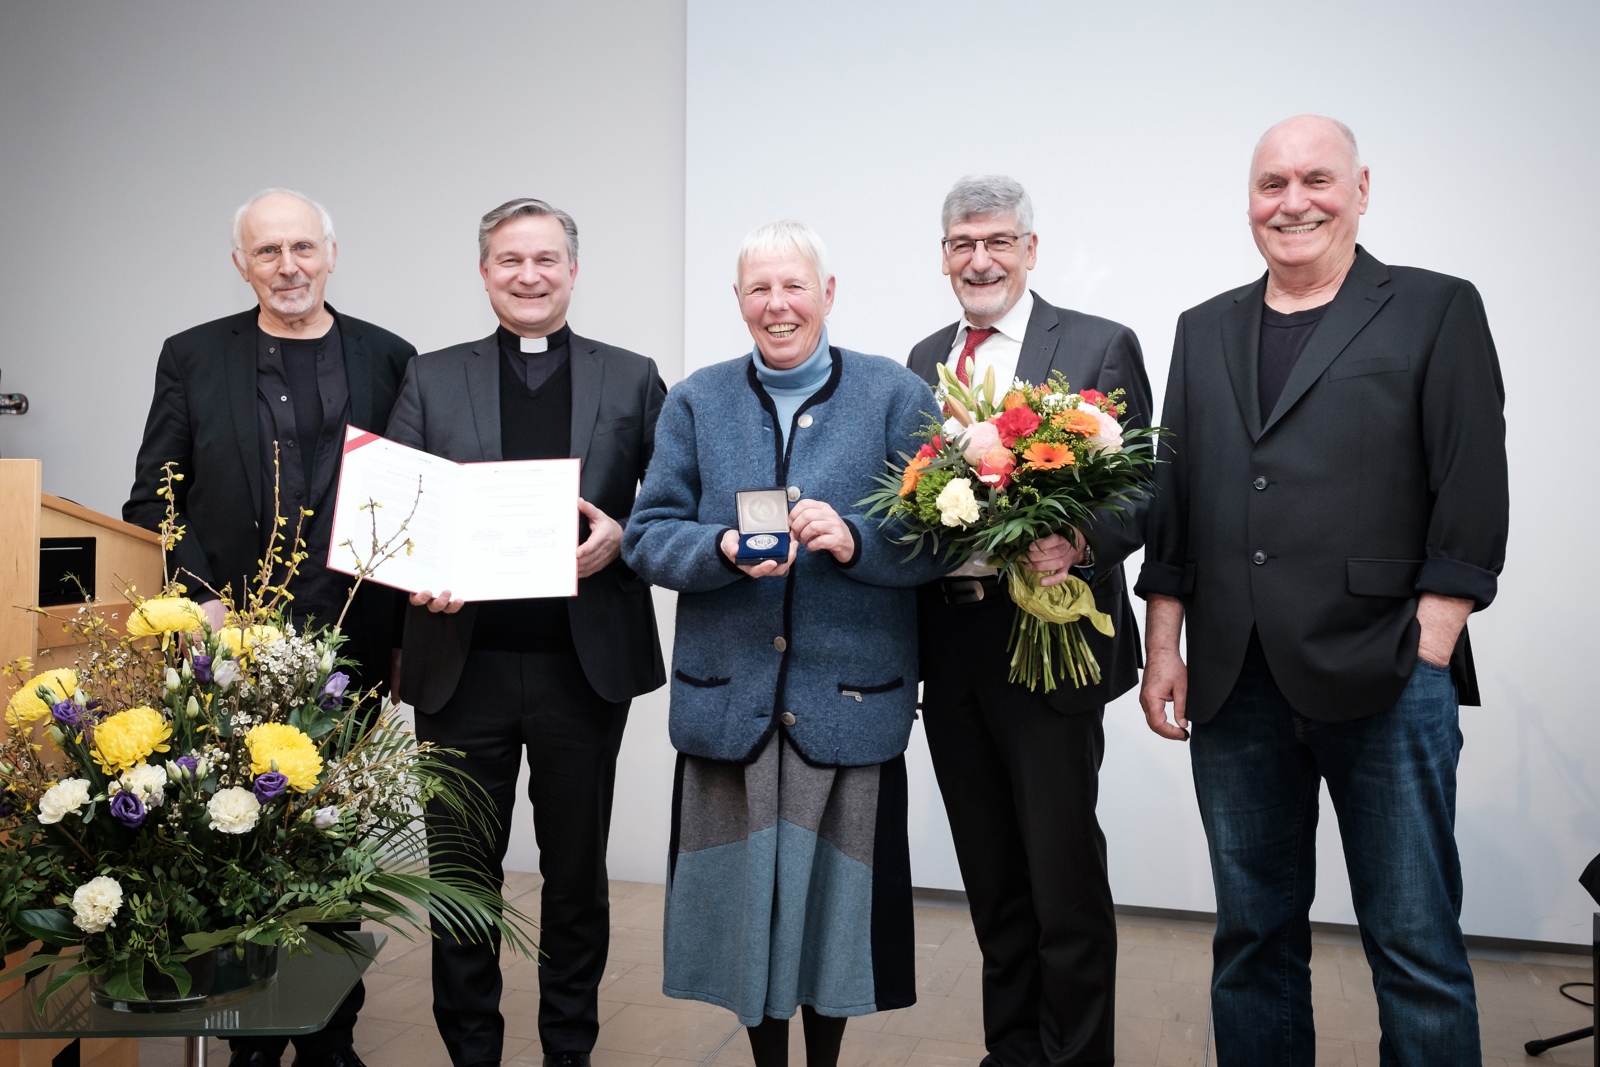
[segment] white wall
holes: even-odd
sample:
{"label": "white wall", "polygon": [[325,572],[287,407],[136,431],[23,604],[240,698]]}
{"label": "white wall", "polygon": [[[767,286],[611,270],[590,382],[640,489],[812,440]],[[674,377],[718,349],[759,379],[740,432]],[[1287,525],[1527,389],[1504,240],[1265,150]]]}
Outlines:
{"label": "white wall", "polygon": [[[327,204],[337,224],[341,252],[328,297],[340,309],[398,332],[424,351],[487,334],[495,326],[476,269],[476,224],[483,212],[513,196],[536,195],[568,209],[581,225],[581,268],[571,318],[577,331],[654,356],[670,383],[681,369],[684,13],[681,3],[478,0],[454,6],[407,0],[284,7],[177,0],[127,4],[67,2],[0,6],[0,148],[4,177],[0,207],[0,363],[4,389],[30,395],[31,414],[0,420],[0,455],[42,457],[45,489],[117,515],[127,494],[161,343],[170,333],[253,305],[253,297],[228,260],[233,208],[265,185],[295,187]],[[620,877],[659,878],[664,862],[671,765],[663,691],[636,702],[619,770],[613,870]],[[510,866],[527,868],[534,858],[525,824]]]}
{"label": "white wall", "polygon": [[[719,0],[689,2],[685,358],[690,369],[749,350],[729,287],[738,240],[750,227],[786,215],[809,220],[829,243],[840,283],[830,330],[835,343],[902,359],[915,341],[955,318],[958,310],[938,267],[939,203],[954,178],[974,170],[1011,173],[1031,188],[1042,246],[1033,284],[1047,299],[1126,322],[1140,334],[1159,396],[1177,313],[1263,271],[1245,226],[1245,170],[1255,138],[1275,120],[1304,110],[1334,114],[1354,126],[1374,179],[1362,240],[1378,258],[1466,276],[1482,289],[1506,374],[1515,521],[1499,600],[1472,624],[1486,706],[1465,711],[1458,828],[1468,883],[1464,920],[1469,933],[1585,943],[1592,904],[1574,878],[1600,847],[1600,732],[1589,675],[1598,580],[1591,556],[1597,516],[1587,403],[1600,387],[1595,253],[1600,226],[1587,191],[1595,169],[1600,9],[1591,3],[1353,2],[1333,7],[1260,3],[814,3],[801,12]],[[1207,910],[1214,904],[1185,748],[1150,735],[1131,696],[1109,708],[1101,812],[1110,840],[1114,892],[1119,903]],[[915,872],[918,885],[957,885],[942,814],[920,738],[913,740]],[[1353,921],[1331,810],[1325,803],[1317,918]]]}

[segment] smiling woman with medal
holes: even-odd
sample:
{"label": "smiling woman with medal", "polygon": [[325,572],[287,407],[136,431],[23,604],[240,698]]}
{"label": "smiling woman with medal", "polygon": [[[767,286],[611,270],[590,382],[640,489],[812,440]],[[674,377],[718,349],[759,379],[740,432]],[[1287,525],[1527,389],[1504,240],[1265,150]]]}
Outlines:
{"label": "smiling woman with medal", "polygon": [[825,324],[836,289],[822,242],[807,226],[785,220],[759,228],[745,238],[738,257],[736,295],[755,344],[750,354],[702,369],[670,391],[657,428],[655,454],[624,536],[625,561],[653,584],[679,591],[669,728],[677,758],[665,923],[664,993],[729,1007],[748,1028],[757,1067],[786,1064],[788,1019],[802,1011],[810,1067],[833,1065],[847,1018],[915,1002],[905,762],[918,685],[915,586],[942,573],[931,553],[909,563],[859,505],[889,461],[917,448],[913,435],[934,403],[926,384],[890,360],[829,346]]}

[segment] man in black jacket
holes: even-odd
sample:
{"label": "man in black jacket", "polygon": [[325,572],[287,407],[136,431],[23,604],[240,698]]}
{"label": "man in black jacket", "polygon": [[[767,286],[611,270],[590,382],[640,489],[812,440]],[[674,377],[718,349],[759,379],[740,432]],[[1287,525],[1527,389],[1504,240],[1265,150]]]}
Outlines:
{"label": "man in black jacket", "polygon": [[[598,1032],[597,991],[609,948],[609,918],[606,852],[617,757],[631,699],[666,682],[649,586],[620,560],[621,533],[653,450],[654,429],[666,392],[652,359],[574,334],[565,320],[578,267],[577,226],[570,216],[539,200],[519,198],[490,211],[479,226],[480,271],[500,326],[493,335],[420,356],[408,372],[388,428],[389,438],[457,462],[575,457],[581,461],[577,597],[463,602],[446,591],[414,593],[406,619],[401,696],[417,708],[417,737],[463,753],[463,766],[489,793],[498,816],[495,827],[455,827],[447,812],[429,811],[435,860],[474,867],[494,892],[501,887],[520,764],[526,751],[542,885],[539,1031],[546,1067],[586,1067]],[[499,1064],[503,1045],[499,943],[463,943],[442,933],[433,946],[434,1014],[456,1067]]]}
{"label": "man in black jacket", "polygon": [[[1143,501],[1122,515],[1104,513],[1089,530],[1055,533],[1030,548],[1030,567],[1051,575],[1040,584],[1059,584],[1073,567],[1091,585],[1098,608],[1114,619],[1114,637],[1084,629],[1102,672],[1101,682],[1079,689],[1066,682],[1049,695],[1010,682],[1007,643],[1016,609],[993,569],[976,559],[919,590],[919,623],[924,694],[924,724],[983,958],[984,1025],[988,1067],[1058,1067],[1112,1063],[1117,932],[1108,878],[1105,838],[1096,817],[1105,703],[1136,685],[1139,662],[1138,632],[1121,563],[1143,540]],[[1002,390],[1016,377],[1037,385],[1059,370],[1073,389],[1124,390],[1128,426],[1149,425],[1151,396],[1137,339],[1130,329],[1112,321],[1052,306],[1026,288],[1037,250],[1030,199],[1010,177],[978,176],[958,181],[943,204],[944,266],[965,316],[914,346],[908,366],[932,385],[941,363],[979,383],[992,367]]]}
{"label": "man in black jacket", "polygon": [[[243,205],[234,218],[233,261],[258,298],[257,308],[192,328],[167,340],[158,359],[154,393],[124,518],[154,531],[166,514],[161,466],[171,461],[184,479],[175,484],[177,513],[187,532],[171,552],[170,568],[218,628],[230,604],[242,607],[256,577],[274,525],[274,485],[291,540],[302,508],[313,512],[302,530],[308,554],[290,583],[294,623],[332,626],[345,606],[352,580],[325,567],[346,424],[382,431],[415,348],[374,325],[338,313],[324,302],[324,288],[338,257],[331,219],[321,206],[297,193],[269,189]],[[389,590],[366,582],[345,615],[343,654],[355,660],[351,687],[388,686],[399,602]],[[359,983],[323,1032],[295,1040],[299,1066],[360,1067],[351,1045],[353,1025],[365,993]],[[288,1043],[282,1038],[234,1040],[234,1067],[273,1067]]]}
{"label": "man in black jacket", "polygon": [[[1348,127],[1324,117],[1299,115],[1267,131],[1252,157],[1248,213],[1267,276],[1185,312],[1179,322],[1163,413],[1170,437],[1150,515],[1148,553],[1135,591],[1148,599],[1148,661],[1140,700],[1153,731],[1183,741],[1193,723],[1192,765],[1212,862],[1218,911],[1211,998],[1220,1064],[1310,1063],[1315,1053],[1309,962],[1319,789],[1326,780],[1339,822],[1352,893],[1378,999],[1385,1062],[1450,1065],[1480,1062],[1475,994],[1459,922],[1463,883],[1453,830],[1460,734],[1457,705],[1479,702],[1464,622],[1493,600],[1504,555],[1509,511],[1502,381],[1481,298],[1466,281],[1414,268],[1386,266],[1355,243],[1370,184]],[[1180,657],[1177,640],[1187,617],[1189,668]]]}

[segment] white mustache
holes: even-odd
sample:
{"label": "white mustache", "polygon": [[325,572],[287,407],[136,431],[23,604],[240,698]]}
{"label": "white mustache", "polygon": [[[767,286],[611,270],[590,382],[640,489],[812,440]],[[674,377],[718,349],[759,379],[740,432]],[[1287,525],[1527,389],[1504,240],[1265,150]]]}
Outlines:
{"label": "white mustache", "polygon": [[308,279],[302,274],[297,274],[289,279],[275,282],[272,286],[272,292],[281,292],[288,289],[306,286],[309,284]]}

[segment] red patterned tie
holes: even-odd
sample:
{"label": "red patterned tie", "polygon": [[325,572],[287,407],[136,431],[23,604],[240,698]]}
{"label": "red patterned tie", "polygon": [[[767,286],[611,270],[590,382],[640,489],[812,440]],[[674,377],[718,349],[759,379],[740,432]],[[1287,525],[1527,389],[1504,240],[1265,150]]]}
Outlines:
{"label": "red patterned tie", "polygon": [[970,389],[972,376],[970,364],[974,361],[974,353],[977,347],[999,331],[994,327],[986,328],[969,328],[963,349],[958,359],[956,369],[956,377],[963,386]]}

